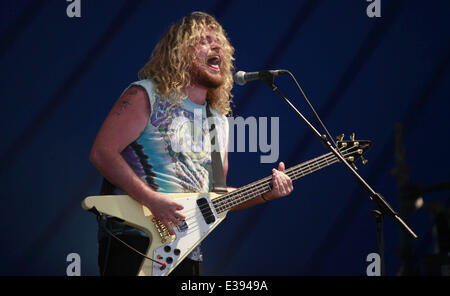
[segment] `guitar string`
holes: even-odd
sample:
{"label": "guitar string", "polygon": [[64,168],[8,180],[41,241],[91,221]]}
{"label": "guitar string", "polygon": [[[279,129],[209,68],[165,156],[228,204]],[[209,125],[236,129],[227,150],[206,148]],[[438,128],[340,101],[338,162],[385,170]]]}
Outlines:
{"label": "guitar string", "polygon": [[[322,156],[316,158],[311,161],[306,162],[288,169],[288,176],[290,173],[295,181],[298,176],[306,176],[303,172],[305,170],[298,170],[307,166],[308,166],[308,170],[307,174],[311,173],[331,164],[335,163],[339,161],[331,152]],[[238,200],[240,201],[249,199],[248,196],[256,196],[263,192],[267,192],[268,181],[270,181],[271,177],[267,177],[250,185],[254,186],[246,186],[245,190],[239,190],[242,194],[237,193]],[[198,223],[187,224],[186,220],[187,221],[204,216],[206,220],[207,218],[214,217],[214,215],[211,211],[211,215],[205,216],[201,213],[189,217],[185,220],[186,224],[190,230],[196,230]],[[218,211],[216,200],[212,201],[214,207],[218,213],[220,213],[235,205],[236,197],[233,201],[218,208],[224,207]],[[195,210],[198,208],[196,207],[181,213],[185,214],[189,211]],[[355,147],[349,147],[342,152],[346,152]],[[236,195],[236,191],[229,194],[227,195],[229,199],[233,193]],[[204,208],[209,207],[209,203],[203,207]],[[253,192],[247,192],[249,188]],[[333,160],[330,164],[328,160]],[[314,167],[311,167],[311,163],[313,163]],[[173,225],[175,228],[180,226]],[[203,209],[199,206],[200,210]],[[321,161],[317,161],[318,158]],[[257,194],[254,193],[256,190]],[[194,222],[198,220],[196,219]]]}
{"label": "guitar string", "polygon": [[[188,231],[187,235],[195,231],[199,228],[199,224],[198,219],[199,218],[203,217],[203,216],[200,212],[199,214],[188,217],[188,218],[184,220],[187,221],[197,218],[191,223],[186,222]],[[257,193],[255,196],[264,192],[267,192],[267,184],[261,184],[258,188],[253,190]],[[253,196],[253,194],[246,194],[240,199],[246,200],[250,195]],[[213,217],[215,217],[214,213],[211,213],[211,214],[204,216],[205,218],[206,219]],[[330,164],[338,162],[337,158],[333,160],[332,159]],[[232,207],[233,205],[232,206],[228,206],[225,210]],[[317,170],[321,168],[317,168],[312,171],[312,172]],[[181,234],[186,234],[182,232],[181,232]]]}
{"label": "guitar string", "polygon": [[[324,155],[315,158],[309,161],[299,164],[288,169],[284,171],[293,181],[297,179],[298,176],[305,176],[305,174],[301,172],[304,171],[307,166],[309,169],[307,173],[311,173],[323,167],[324,161],[328,164],[328,160],[335,158],[337,161],[337,159],[331,152]],[[251,183],[236,190],[225,194],[212,200],[213,206],[216,208],[219,202],[225,203],[229,203],[231,198],[233,198],[233,194],[238,197],[244,193],[245,198],[250,195],[245,191],[254,191],[254,187],[267,186],[267,181],[271,181],[272,176],[268,176],[258,181]],[[188,210],[181,213],[185,214],[189,213],[190,211],[194,211],[198,208],[202,210],[209,207],[209,204],[198,207],[191,208]],[[341,152],[345,153],[354,147],[349,147]]]}
{"label": "guitar string", "polygon": [[[234,197],[238,197],[242,200],[242,197],[247,197],[251,194],[248,193],[249,190],[254,191],[256,186],[259,190],[261,186],[267,186],[269,185],[267,181],[271,181],[271,176],[258,180],[258,183],[252,183],[238,189],[232,192],[225,194],[225,196],[218,197],[211,201],[216,209],[219,202],[228,203]],[[302,167],[298,167],[292,167],[284,172],[288,175],[296,175],[291,177],[296,177],[302,174],[296,171]],[[189,210],[180,212],[183,214],[187,214],[192,211],[194,211],[198,209],[202,210],[211,207],[209,203],[202,206],[191,208]],[[316,166],[321,166],[324,161],[320,161],[315,163]],[[312,172],[309,164],[310,172]],[[325,162],[328,161],[324,158]],[[305,167],[307,165],[302,165]],[[258,195],[256,193],[255,197]]]}
{"label": "guitar string", "polygon": [[[237,204],[250,199],[249,196],[255,197],[270,190],[270,185],[271,177],[269,176],[253,184],[249,184],[250,186],[245,186],[233,192],[228,193],[226,197],[229,200],[224,200],[223,197],[219,197],[213,200],[212,204],[218,213],[220,213]],[[309,163],[304,163],[291,168],[285,171],[294,181],[300,176],[305,176],[304,168],[308,167],[307,175],[324,167],[324,166],[332,164],[339,160],[330,153],[323,156],[321,160],[314,162],[313,166]],[[211,207],[209,203],[203,206],[191,208],[180,213],[189,215],[189,213],[198,209],[202,210]],[[190,216],[184,220],[187,221],[203,215],[200,213],[198,215]],[[224,205],[218,204],[221,198]],[[328,162],[333,159],[336,160],[331,163]],[[350,147],[343,152],[351,149]]]}
{"label": "guitar string", "polygon": [[[292,167],[284,171],[284,173],[288,174],[292,173],[296,173],[296,176],[300,174],[297,174],[300,169],[302,170],[307,167],[311,168],[311,165],[315,165],[318,163],[322,163],[324,159],[325,160],[330,159],[330,156],[334,157],[334,155],[330,152],[326,154],[315,158],[305,162]],[[251,187],[259,185],[261,183],[265,183],[266,181],[271,179],[271,176],[269,176],[265,178],[254,182],[244,186],[239,189],[241,191],[249,189],[253,189]],[[225,195],[213,200],[217,202],[225,199],[229,197]],[[341,152],[347,152],[345,151],[350,150],[354,147],[349,147],[344,151]]]}
{"label": "guitar string", "polygon": [[[226,198],[230,198],[232,194],[230,193],[235,193],[236,197],[233,201],[226,204],[222,206],[217,207],[216,199],[212,201],[214,207],[219,214],[224,211],[236,205],[236,200],[239,201],[237,204],[247,200],[250,195],[255,197],[262,193],[267,192],[267,187],[270,185],[266,182],[271,180],[271,177],[267,177],[257,182],[250,187],[246,186],[245,190],[239,190],[242,192],[230,192]],[[300,175],[301,177],[327,166],[340,161],[331,153],[321,156],[315,159],[321,158],[320,161],[313,162],[314,166],[311,166],[311,162],[301,164],[288,169],[286,171],[290,170],[287,174],[291,174],[293,178],[295,181]],[[186,222],[195,218],[201,217],[204,215],[200,213],[199,214],[191,216],[185,219],[188,229],[192,230],[196,230],[197,223],[193,223],[189,224]],[[197,207],[191,208],[187,211],[181,212],[184,214],[199,209],[201,210],[210,206],[209,202],[208,204],[202,207]],[[308,166],[309,167],[308,172],[304,173],[303,170],[299,170],[300,168],[304,168]],[[350,147],[342,151],[344,153],[350,150],[355,147]],[[205,219],[215,216],[212,212],[211,214],[205,217]],[[248,192],[250,188],[252,192]],[[220,211],[217,211],[219,207]]]}
{"label": "guitar string", "polygon": [[[271,178],[253,186],[245,191],[235,194],[234,199],[227,201],[223,205],[221,204],[215,203],[215,201],[212,201],[214,207],[219,214],[226,210],[235,206],[241,203],[259,195],[266,192],[270,191],[270,184]],[[322,168],[320,165],[309,169],[308,174],[318,170]],[[299,173],[293,172],[290,177],[295,177],[295,180],[297,179],[296,177],[306,175],[303,173]],[[327,165],[338,161],[337,159],[333,162],[333,160],[325,161]]]}

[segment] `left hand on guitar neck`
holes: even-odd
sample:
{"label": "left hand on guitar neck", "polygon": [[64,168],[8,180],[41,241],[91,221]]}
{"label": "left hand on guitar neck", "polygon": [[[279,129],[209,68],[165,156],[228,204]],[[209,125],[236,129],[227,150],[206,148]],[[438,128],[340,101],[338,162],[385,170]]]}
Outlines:
{"label": "left hand on guitar neck", "polygon": [[264,194],[263,198],[268,201],[289,195],[293,191],[293,187],[291,178],[283,172],[285,170],[285,166],[283,162],[279,162],[278,170],[276,169],[272,169],[272,190]]}

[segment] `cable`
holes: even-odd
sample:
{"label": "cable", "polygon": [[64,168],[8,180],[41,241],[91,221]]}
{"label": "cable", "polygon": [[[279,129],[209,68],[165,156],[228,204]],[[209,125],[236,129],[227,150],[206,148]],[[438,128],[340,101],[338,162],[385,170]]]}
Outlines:
{"label": "cable", "polygon": [[106,226],[106,217],[101,213],[94,207],[89,211],[91,211],[95,214],[96,214],[99,225],[111,236],[141,256],[152,261],[153,262],[160,264],[162,269],[166,268],[166,264],[162,262],[153,259],[147,256],[141,252],[125,242],[112,233]]}

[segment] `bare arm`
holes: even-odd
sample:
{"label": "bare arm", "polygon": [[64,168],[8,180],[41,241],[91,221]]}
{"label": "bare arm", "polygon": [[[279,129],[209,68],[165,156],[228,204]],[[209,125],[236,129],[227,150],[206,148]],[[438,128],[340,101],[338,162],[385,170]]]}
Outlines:
{"label": "bare arm", "polygon": [[123,158],[120,153],[131,143],[137,139],[144,129],[150,115],[150,106],[147,94],[144,90],[137,86],[133,86],[126,91],[117,101],[108,115],[98,133],[90,153],[90,160],[105,178],[142,204],[148,207],[154,216],[160,219],[166,226],[171,234],[174,234],[171,224],[181,224],[180,219],[186,218],[179,212],[184,208],[175,202],[166,194],[154,191],[142,180],[138,177]]}

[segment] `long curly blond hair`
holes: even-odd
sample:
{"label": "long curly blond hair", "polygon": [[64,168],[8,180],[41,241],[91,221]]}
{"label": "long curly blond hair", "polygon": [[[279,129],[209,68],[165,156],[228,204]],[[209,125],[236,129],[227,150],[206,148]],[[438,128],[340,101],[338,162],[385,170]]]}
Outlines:
{"label": "long curly blond hair", "polygon": [[200,41],[208,29],[214,30],[220,43],[224,54],[222,74],[224,78],[224,83],[216,89],[209,89],[207,96],[207,100],[211,106],[219,112],[225,115],[232,111],[230,106],[232,97],[231,90],[233,86],[233,73],[234,49],[229,40],[224,30],[214,17],[204,12],[193,12],[172,25],[158,43],[153,50],[149,60],[139,72],[138,75],[139,79],[152,79],[155,85],[155,90],[157,94],[176,104],[180,104],[186,96],[183,89],[191,84],[191,70],[194,59],[195,52],[188,49]]}

